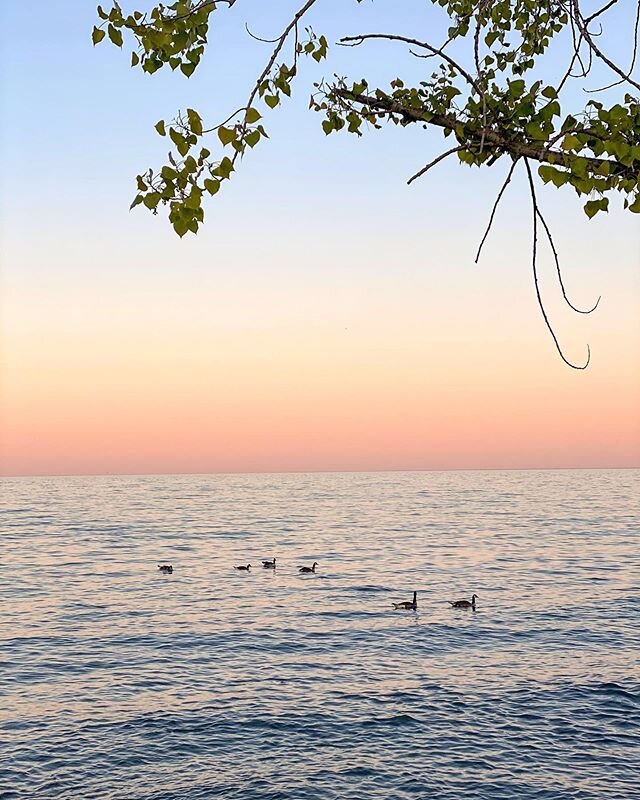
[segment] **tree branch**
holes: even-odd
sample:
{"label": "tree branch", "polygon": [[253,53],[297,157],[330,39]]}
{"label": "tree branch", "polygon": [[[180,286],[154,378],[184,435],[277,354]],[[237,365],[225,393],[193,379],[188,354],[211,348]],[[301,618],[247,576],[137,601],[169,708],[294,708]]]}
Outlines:
{"label": "tree branch", "polygon": [[479,246],[475,259],[475,263],[478,263],[482,249],[492,227],[496,211],[502,197],[507,187],[510,182],[517,163],[519,159],[514,159],[505,180],[498,194],[493,207],[488,224]]}
{"label": "tree branch", "polygon": [[434,166],[442,160],[443,160],[450,155],[466,148],[463,146],[457,146],[441,154],[408,179],[407,184],[408,186],[415,180],[423,175]]}
{"label": "tree branch", "polygon": [[375,39],[380,39],[394,41],[398,41],[424,49],[434,55],[438,55],[442,58],[466,80],[469,84],[478,94],[482,94],[481,87],[467,71],[446,53],[441,48],[437,48],[426,42],[404,36],[391,34],[361,34],[363,35],[344,37],[339,40],[339,44],[355,47],[359,45],[366,40]]}
{"label": "tree branch", "polygon": [[577,27],[593,53],[615,73],[626,82],[640,90],[640,83],[635,81],[605,55],[598,47],[593,40],[592,36],[588,29],[588,25],[582,17],[578,0],[571,0]]}
{"label": "tree branch", "polygon": [[537,269],[537,228],[538,214],[534,183],[532,174],[528,159],[524,158],[527,171],[532,200],[533,218],[532,268],[537,301],[546,325],[551,335],[557,350],[560,356],[565,363],[572,368],[578,370],[582,370],[586,369],[590,361],[590,349],[587,344],[587,357],[586,362],[582,365],[578,365],[573,363],[567,359],[563,352],[556,334],[548,318],[540,290]]}
{"label": "tree branch", "polygon": [[[460,126],[464,126],[464,121],[453,116],[433,114],[423,109],[410,108],[388,96],[373,96],[360,93],[356,94],[340,87],[334,87],[330,93],[348,102],[354,102],[386,115],[399,115],[408,123],[413,122],[432,125],[455,133]],[[497,150],[511,154],[513,158],[522,157],[551,165],[568,167],[569,156],[561,150],[548,149],[541,144],[512,138],[501,131],[491,127],[483,127],[472,130],[472,137],[480,142],[483,136],[486,144]],[[594,173],[607,164],[611,174],[637,180],[637,170],[614,159],[604,159],[587,156],[578,156],[590,171]],[[570,157],[575,161],[576,155]]]}

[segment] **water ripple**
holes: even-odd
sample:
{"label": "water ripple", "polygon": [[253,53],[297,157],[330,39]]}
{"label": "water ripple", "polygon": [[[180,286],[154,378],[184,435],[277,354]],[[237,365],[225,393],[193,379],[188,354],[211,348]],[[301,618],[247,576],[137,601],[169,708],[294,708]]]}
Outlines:
{"label": "water ripple", "polygon": [[[630,800],[637,795],[637,766],[640,749],[640,580],[640,472],[436,473],[30,479],[4,480],[0,514],[3,572],[0,600],[0,800],[416,800]],[[478,613],[451,609],[445,601],[478,593]],[[418,590],[417,612],[394,612],[391,603],[410,598]],[[319,562],[317,575],[298,575],[297,564]],[[156,572],[161,560],[175,564],[172,576]],[[260,559],[278,558],[277,570],[261,570]],[[252,574],[239,574],[232,565],[252,561]]]}

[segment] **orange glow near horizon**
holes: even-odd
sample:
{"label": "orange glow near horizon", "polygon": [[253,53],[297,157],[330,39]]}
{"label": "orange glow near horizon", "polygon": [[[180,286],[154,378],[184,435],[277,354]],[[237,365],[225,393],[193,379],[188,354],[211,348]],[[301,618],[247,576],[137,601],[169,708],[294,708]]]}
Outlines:
{"label": "orange glow near horizon", "polygon": [[[491,318],[489,308],[475,306],[472,285],[454,309],[438,310],[437,297],[425,317],[423,299],[415,296],[403,305],[377,293],[358,306],[323,314],[323,303],[299,297],[287,308],[273,308],[263,296],[245,297],[245,317],[221,302],[210,305],[195,293],[176,306],[158,298],[145,309],[133,302],[128,311],[106,297],[100,310],[69,304],[65,314],[43,302],[23,304],[15,297],[5,318],[2,427],[2,474],[48,474],[562,467],[634,467],[640,463],[640,378],[636,359],[640,349],[640,330],[632,322],[633,304],[621,296],[609,299],[590,335],[595,360],[587,371],[578,374],[561,363],[553,351],[535,308],[528,303],[519,315],[515,307],[527,294],[507,299],[504,316]],[[582,339],[576,333],[564,334],[570,348],[581,354]],[[621,324],[636,337],[619,335]]]}

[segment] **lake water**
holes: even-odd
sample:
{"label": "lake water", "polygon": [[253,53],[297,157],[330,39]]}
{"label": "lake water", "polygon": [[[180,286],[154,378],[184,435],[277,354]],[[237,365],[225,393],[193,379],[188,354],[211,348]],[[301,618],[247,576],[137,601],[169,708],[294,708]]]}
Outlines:
{"label": "lake water", "polygon": [[[640,797],[640,471],[539,471],[5,479],[1,484],[0,587],[0,798],[37,800],[227,800],[542,800],[629,800]],[[451,609],[445,601],[472,595],[478,593],[477,613]],[[414,589],[418,591],[418,611],[392,611],[391,601],[409,600]],[[317,575],[299,575],[296,566],[319,561]],[[276,573],[260,567],[261,558],[278,557]],[[157,572],[161,560],[174,564],[172,576]],[[252,562],[251,574],[235,572],[234,564]]]}

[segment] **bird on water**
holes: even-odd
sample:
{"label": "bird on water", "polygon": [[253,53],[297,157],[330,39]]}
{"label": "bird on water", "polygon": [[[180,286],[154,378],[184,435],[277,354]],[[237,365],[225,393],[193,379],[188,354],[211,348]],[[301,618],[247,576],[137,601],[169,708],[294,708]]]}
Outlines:
{"label": "bird on water", "polygon": [[162,572],[162,573],[169,574],[173,573],[173,566],[168,564],[158,564],[158,570]]}
{"label": "bird on water", "polygon": [[451,606],[455,608],[468,609],[476,610],[476,599],[479,597],[475,594],[473,594],[471,600],[448,601]]}
{"label": "bird on water", "polygon": [[276,559],[274,556],[274,558],[262,561],[262,564],[265,569],[275,569],[276,567]]}
{"label": "bird on water", "polygon": [[299,566],[298,568],[300,573],[315,573],[318,562],[314,561],[312,567],[303,566]]}
{"label": "bird on water", "polygon": [[234,567],[234,569],[242,571],[250,571],[251,567],[251,564],[247,564],[246,566],[244,565],[239,565]]}
{"label": "bird on water", "polygon": [[394,609],[401,610],[417,610],[417,591],[413,591],[413,601],[406,601],[398,603],[392,603]]}

